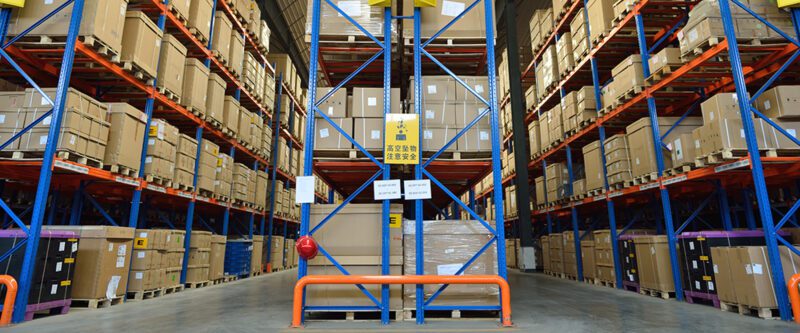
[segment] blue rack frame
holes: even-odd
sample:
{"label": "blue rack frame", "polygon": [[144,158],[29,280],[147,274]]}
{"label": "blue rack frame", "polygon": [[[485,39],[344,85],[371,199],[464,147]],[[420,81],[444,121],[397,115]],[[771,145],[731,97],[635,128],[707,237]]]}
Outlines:
{"label": "blue rack frame", "polygon": [[[490,0],[476,0],[430,38],[422,42],[420,34],[421,8],[415,7],[413,16],[392,16],[390,7],[384,8],[383,40],[376,38],[330,0],[314,0],[311,7],[311,39],[309,72],[316,74],[319,62],[320,18],[321,6],[323,1],[330,6],[380,47],[376,53],[321,98],[316,95],[317,80],[312,75],[309,84],[308,122],[306,126],[306,147],[314,147],[314,118],[318,114],[376,165],[380,169],[350,195],[314,228],[310,229],[310,207],[308,203],[302,204],[300,236],[312,235],[379,177],[389,179],[390,165],[380,162],[326,115],[319,111],[318,107],[373,62],[383,56],[384,115],[390,113],[391,43],[391,31],[393,20],[414,19],[414,69],[416,114],[421,115],[422,58],[423,54],[488,107],[429,159],[425,160],[420,156],[414,171],[414,179],[428,179],[455,201],[458,206],[486,227],[495,236],[458,270],[455,275],[463,273],[475,260],[493,244],[497,244],[498,271],[500,276],[506,279],[505,254],[505,234],[502,207],[503,203],[501,177],[499,122],[498,118],[494,56],[493,6]],[[495,177],[495,188],[494,201],[499,209],[494,228],[473,211],[474,203],[464,203],[426,169],[439,156],[485,116],[490,116],[492,148],[492,167]],[[485,6],[487,75],[489,82],[489,100],[480,95],[424,48],[481,3]],[[389,324],[389,285],[381,285],[380,301],[359,284],[358,288],[376,305],[356,308],[339,306],[307,307],[303,298],[304,311],[315,310],[335,310],[342,311],[365,310],[381,310],[381,323]],[[430,304],[448,285],[443,285],[429,299],[425,299],[422,285],[416,285],[417,299],[417,323],[424,324],[425,310],[448,310],[463,309],[500,310],[500,305],[483,307],[465,306],[439,306]],[[381,270],[384,275],[389,274],[389,200],[382,200],[382,252]],[[416,252],[417,262],[424,262],[423,233],[423,200],[415,200]],[[306,149],[304,153],[305,166],[304,175],[311,176],[313,161],[313,149]],[[349,274],[325,249],[323,245],[319,245],[319,251],[343,274]],[[308,275],[307,261],[300,258],[298,278]],[[417,265],[417,275],[425,275],[423,265]]]}

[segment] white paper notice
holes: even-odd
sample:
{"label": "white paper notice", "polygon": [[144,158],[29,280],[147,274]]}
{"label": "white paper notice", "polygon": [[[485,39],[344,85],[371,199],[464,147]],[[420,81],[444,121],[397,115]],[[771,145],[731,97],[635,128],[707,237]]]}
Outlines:
{"label": "white paper notice", "polygon": [[55,294],[57,293],[58,285],[59,284],[53,284],[52,283],[51,288],[50,294]]}
{"label": "white paper notice", "polygon": [[106,294],[106,298],[111,299],[116,298],[116,291],[118,287],[121,277],[119,276],[112,276],[107,285]]}
{"label": "white paper notice", "polygon": [[320,138],[327,138],[329,136],[329,132],[328,128],[321,128],[319,134],[320,132]]}
{"label": "white paper notice", "polygon": [[408,200],[427,199],[431,199],[431,187],[429,179],[424,179],[422,180],[408,180],[404,181],[405,199]]}
{"label": "white paper notice", "polygon": [[391,180],[376,180],[373,184],[374,200],[380,200],[401,199],[401,187],[399,179],[393,179]]}
{"label": "white paper notice", "polygon": [[55,268],[55,272],[61,272],[63,264],[59,261],[58,263],[57,261]]}
{"label": "white paper notice", "polygon": [[313,203],[314,201],[315,176],[298,176],[296,179],[296,203],[300,204],[305,203]]}
{"label": "white paper notice", "polygon": [[760,264],[753,264],[752,268],[753,274],[757,274],[762,275],[763,273],[763,266]]}
{"label": "white paper notice", "polygon": [[369,97],[367,100],[368,107],[369,106],[377,106],[377,99],[374,97]]}
{"label": "white paper notice", "polygon": [[125,266],[125,257],[123,256],[118,256],[116,262],[116,268],[121,268]]}
{"label": "white paper notice", "polygon": [[63,252],[65,249],[65,244],[66,246],[65,242],[59,242],[58,250],[59,252]]}
{"label": "white paper notice", "polygon": [[[349,0],[347,1],[339,1],[337,5],[341,10],[343,12],[347,15],[351,17],[356,17],[361,16],[361,1],[355,1]],[[343,15],[338,14],[339,17],[343,17]]]}
{"label": "white paper notice", "polygon": [[455,275],[458,271],[463,265],[458,263],[456,264],[448,264],[438,265],[437,268],[437,275]]}
{"label": "white paper notice", "polygon": [[442,6],[441,15],[453,17],[457,16],[463,12],[465,8],[465,4],[460,2],[444,0]]}
{"label": "white paper notice", "polygon": [[371,130],[371,133],[370,138],[373,140],[379,140],[381,137],[381,131],[379,130]]}

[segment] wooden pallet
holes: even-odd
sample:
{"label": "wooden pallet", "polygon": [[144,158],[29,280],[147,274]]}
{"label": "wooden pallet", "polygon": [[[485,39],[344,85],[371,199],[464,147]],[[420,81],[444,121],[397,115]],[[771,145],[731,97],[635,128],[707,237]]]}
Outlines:
{"label": "wooden pallet", "polygon": [[704,293],[700,292],[690,291],[686,290],[688,291],[684,291],[684,294],[686,302],[692,304],[703,304],[713,306],[720,309],[720,302],[718,296],[715,294]]}
{"label": "wooden pallet", "polygon": [[666,65],[656,70],[647,78],[645,80],[646,86],[650,86],[660,81],[664,78],[668,76],[678,69],[684,65],[682,64],[666,64]]}
{"label": "wooden pallet", "polygon": [[62,300],[52,301],[34,304],[28,304],[26,308],[25,317],[25,321],[29,321],[39,316],[46,316],[50,315],[67,314],[69,311],[72,300],[70,299]]}
{"label": "wooden pallet", "polygon": [[145,82],[148,86],[152,86],[155,81],[155,77],[145,71],[141,66],[136,63],[132,61],[126,61],[120,63],[122,69],[132,74],[136,78],[140,80]]}
{"label": "wooden pallet", "polygon": [[671,168],[672,169],[665,170],[665,174],[669,176],[675,176],[686,173],[694,169],[694,164],[685,164],[687,165],[683,165]]}
{"label": "wooden pallet", "polygon": [[738,313],[738,314],[766,319],[779,319],[780,317],[779,310],[776,308],[765,308],[753,307],[741,304],[730,303],[728,302],[720,301],[720,308],[722,311]]}
{"label": "wooden pallet", "polygon": [[188,106],[184,105],[185,109],[190,112],[194,115],[203,120],[207,119],[206,118],[206,115],[204,111],[197,109],[196,108],[192,106]]}
{"label": "wooden pallet", "polygon": [[151,183],[164,187],[172,188],[173,181],[169,180],[159,177],[152,175],[145,175],[145,180],[147,183]]}
{"label": "wooden pallet", "polygon": [[222,53],[217,50],[211,50],[212,55],[221,63],[226,66],[229,66],[230,64],[228,60],[227,59],[227,55],[226,55]]}
{"label": "wooden pallet", "polygon": [[601,188],[597,189],[591,190],[587,192],[587,196],[592,196],[590,197],[601,195],[607,192],[606,191],[604,188]]}
{"label": "wooden pallet", "polygon": [[622,284],[624,290],[633,292],[638,293],[640,292],[640,286],[638,283],[630,281],[623,281]]}
{"label": "wooden pallet", "polygon": [[177,189],[183,191],[189,192],[193,192],[194,190],[194,186],[191,185],[181,184],[173,181],[172,188]]}
{"label": "wooden pallet", "polygon": [[675,292],[663,291],[652,289],[644,288],[640,287],[639,292],[640,294],[644,295],[648,295],[654,297],[658,297],[666,300],[670,299],[675,298]]}
{"label": "wooden pallet", "polygon": [[[63,150],[56,152],[56,157],[60,159],[66,160],[80,164],[102,169],[104,166],[103,162],[72,151]],[[15,160],[40,160],[44,157],[44,152],[12,151],[0,151],[0,157]]]}
{"label": "wooden pallet", "polygon": [[181,98],[180,94],[174,92],[162,86],[163,87],[157,87],[157,91],[168,98],[168,99],[173,101],[176,103],[180,104],[181,100]]}
{"label": "wooden pallet", "polygon": [[598,280],[600,279],[598,279],[596,284],[602,286],[613,288],[615,288],[617,287],[616,282],[612,281]]}
{"label": "wooden pallet", "polygon": [[127,292],[126,301],[140,301],[148,299],[155,298],[159,297],[163,295],[163,288],[159,288],[150,290],[143,291],[139,291]]}
{"label": "wooden pallet", "polygon": [[[381,319],[381,311],[306,311],[306,320],[315,321],[375,321]],[[403,310],[390,310],[389,312],[390,320],[402,320],[403,316]]]}
{"label": "wooden pallet", "polygon": [[115,164],[111,164],[113,165],[104,165],[103,168],[104,169],[116,174],[119,174],[130,177],[137,177],[138,175],[138,170]]}
{"label": "wooden pallet", "polygon": [[[714,36],[703,40],[701,44],[686,52],[681,54],[681,61],[688,62],[692,60],[718,44],[726,40],[726,36]],[[740,48],[746,48],[749,46],[758,47],[768,45],[784,45],[788,42],[781,37],[763,37],[755,38],[750,37],[746,38],[737,38],[737,44],[739,44]],[[726,57],[727,53],[722,53],[717,56],[720,57]],[[746,63],[754,59],[748,58],[742,60]],[[758,57],[758,54],[751,54],[750,57]],[[742,56],[745,56],[744,51]]]}
{"label": "wooden pallet", "polygon": [[208,40],[207,38],[202,31],[198,29],[193,27],[189,27],[188,29],[191,34],[198,40],[204,44],[207,44]]}
{"label": "wooden pallet", "polygon": [[566,274],[562,274],[562,278],[565,279],[570,280],[577,281],[577,276]]}
{"label": "wooden pallet", "polygon": [[[29,46],[39,48],[62,48],[66,42],[67,36],[36,35],[28,34],[21,37],[13,44],[24,47]],[[119,50],[115,50],[93,35],[87,35],[83,36],[79,36],[78,38],[80,42],[89,47],[102,56],[113,63],[119,63],[120,59]]]}
{"label": "wooden pallet", "polygon": [[206,280],[207,281],[193,282],[189,282],[185,283],[185,287],[188,288],[200,288],[209,286],[211,283],[210,281]]}
{"label": "wooden pallet", "polygon": [[100,299],[73,299],[71,305],[73,307],[92,308],[90,309],[106,308],[115,305],[122,304],[124,299],[123,297],[116,297],[111,299],[106,298]]}
{"label": "wooden pallet", "polygon": [[615,109],[629,101],[631,99],[638,95],[644,90],[644,86],[635,86],[630,89],[624,93],[618,96],[618,98],[607,106],[605,106],[601,112],[604,115],[609,113],[615,110]]}
{"label": "wooden pallet", "polygon": [[262,272],[260,271],[254,271],[250,273],[249,277],[253,277],[262,275]]}
{"label": "wooden pallet", "polygon": [[162,294],[167,295],[183,291],[185,287],[181,284],[173,286],[169,287],[166,287],[162,288]]}
{"label": "wooden pallet", "polygon": [[[450,319],[479,318],[496,319],[499,315],[499,311],[495,310],[425,310],[425,319],[437,319],[442,320]],[[412,308],[406,308],[401,312],[403,313],[402,317],[404,321],[416,320],[416,309]]]}
{"label": "wooden pallet", "polygon": [[625,182],[625,187],[629,187],[637,185],[646,184],[657,180],[658,176],[657,172],[653,172],[640,176],[639,176]]}
{"label": "wooden pallet", "polygon": [[596,278],[594,278],[584,277],[583,281],[581,282],[592,285],[597,285],[598,283]]}

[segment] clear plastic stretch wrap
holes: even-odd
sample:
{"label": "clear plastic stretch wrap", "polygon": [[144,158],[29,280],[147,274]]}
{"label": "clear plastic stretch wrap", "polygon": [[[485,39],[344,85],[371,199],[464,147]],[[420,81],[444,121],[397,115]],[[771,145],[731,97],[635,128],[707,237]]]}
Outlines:
{"label": "clear plastic stretch wrap", "polygon": [[[483,247],[494,236],[481,223],[475,220],[432,220],[423,222],[425,270],[425,275],[453,275]],[[430,304],[437,305],[498,305],[498,289],[496,285],[451,285]],[[497,275],[496,241],[484,251],[469,267],[463,274],[467,275]],[[416,274],[416,258],[415,221],[407,219],[404,223],[404,274]],[[416,296],[414,285],[404,287],[405,308],[414,308]],[[440,285],[425,285],[425,292],[426,299],[439,289]],[[490,226],[494,227],[494,223],[490,222]]]}
{"label": "clear plastic stretch wrap", "polygon": [[[376,6],[370,6],[367,0],[331,0],[340,10],[351,18],[367,31],[375,37],[379,39],[383,38],[384,19],[383,15],[384,7]],[[365,36],[363,32],[357,27],[351,23],[338,11],[328,4],[326,0],[320,0],[320,36]],[[306,35],[311,35],[312,11],[313,0],[308,0],[308,13],[306,23]],[[394,25],[392,28],[392,39],[396,39],[396,31]]]}

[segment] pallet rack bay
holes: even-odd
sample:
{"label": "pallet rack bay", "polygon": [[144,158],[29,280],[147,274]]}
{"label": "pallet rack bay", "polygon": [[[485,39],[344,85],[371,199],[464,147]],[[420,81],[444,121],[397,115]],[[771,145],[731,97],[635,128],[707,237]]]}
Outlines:
{"label": "pallet rack bay", "polygon": [[[779,231],[789,223],[796,226],[795,214],[800,203],[791,199],[796,187],[798,157],[790,151],[765,153],[763,147],[759,148],[752,117],[757,116],[794,144],[800,144],[795,136],[765,116],[751,104],[777,82],[793,82],[791,73],[797,72],[799,9],[789,7],[794,31],[782,31],[766,18],[738,0],[717,0],[725,38],[711,39],[699,47],[679,66],[651,75],[647,60],[661,49],[678,40],[693,8],[701,2],[696,1],[680,2],[642,0],[631,3],[613,22],[613,27],[589,43],[587,55],[576,62],[535,105],[528,105],[525,120],[528,124],[559,103],[566,93],[587,85],[592,87],[598,111],[597,117],[585,126],[563,136],[541,152],[532,151],[528,168],[532,177],[546,177],[544,170],[553,162],[564,162],[569,173],[565,200],[548,200],[545,188],[545,205],[533,205],[532,220],[537,236],[571,230],[574,236],[577,264],[577,279],[583,281],[580,241],[594,229],[609,226],[617,289],[623,287],[618,237],[636,225],[650,224],[667,237],[676,299],[683,300],[684,291],[676,236],[702,223],[711,228],[730,230],[737,228],[757,229],[760,222],[768,252],[769,266],[781,319],[788,320],[792,317],[777,247],[782,244],[796,254],[800,253]],[[655,151],[659,151],[668,132],[689,116],[698,113],[699,104],[716,93],[734,92],[743,121],[742,133],[747,149],[741,155],[729,154],[710,163],[698,164],[688,168],[666,170],[662,154],[655,154],[657,169],[655,177],[619,186],[609,186],[604,147],[599,145],[604,183],[601,191],[591,194],[573,193],[574,164],[579,161],[571,152],[599,138],[601,143],[641,117],[648,117]],[[640,54],[647,84],[613,106],[602,106],[602,88],[606,85],[611,68],[631,54]],[[522,71],[523,78],[531,78],[548,47],[555,44],[569,30],[569,23],[581,12],[590,36],[588,1],[567,2],[561,13],[554,12],[552,31],[543,37],[543,46],[534,49],[534,58]],[[762,43],[756,38],[742,38],[735,29],[733,11],[753,20],[777,36]],[[680,117],[664,134],[659,132],[659,117]],[[493,189],[473,195],[482,201]],[[516,174],[502,180],[502,185],[511,184]],[[708,215],[714,216],[720,223],[709,223]],[[524,96],[510,96],[524,100]]]}
{"label": "pallet rack bay", "polygon": [[[35,197],[20,204],[0,202],[6,226],[16,226],[26,233],[25,239],[0,258],[4,260],[24,247],[25,255],[14,314],[14,322],[24,321],[36,251],[43,224],[59,224],[80,225],[82,213],[89,214],[101,224],[122,225],[134,228],[148,228],[148,212],[162,225],[174,230],[176,221],[184,220],[186,234],[184,255],[188,256],[191,233],[197,220],[204,229],[227,236],[231,227],[244,237],[252,239],[254,234],[267,235],[270,243],[274,230],[286,236],[296,232],[297,221],[274,215],[275,181],[294,183],[293,175],[277,168],[277,158],[270,161],[171,99],[157,88],[155,80],[143,81],[120,64],[108,52],[93,45],[79,33],[85,0],[67,0],[30,27],[9,40],[7,34],[12,15],[12,8],[0,8],[0,36],[4,41],[0,54],[5,64],[3,73],[6,80],[32,87],[53,107],[33,124],[49,116],[51,121],[45,152],[40,159],[13,160],[7,159],[0,161],[3,169],[0,191],[18,190],[25,181],[35,184]],[[180,190],[146,181],[143,174],[149,131],[145,131],[139,174],[123,174],[84,164],[55,154],[64,112],[67,93],[70,86],[102,101],[124,100],[146,111],[148,129],[154,116],[165,119],[197,140],[198,147],[194,169],[193,190]],[[129,8],[141,11],[155,21],[161,31],[170,33],[188,48],[188,57],[200,59],[206,67],[224,79],[227,93],[233,95],[247,109],[257,111],[258,117],[273,129],[273,152],[279,142],[278,137],[285,138],[289,149],[303,149],[302,143],[280,124],[281,94],[288,95],[290,122],[296,121],[294,115],[305,117],[298,92],[291,90],[274,67],[227,2],[213,0],[213,12],[222,12],[233,24],[234,28],[243,38],[245,51],[254,54],[269,76],[277,76],[277,105],[264,105],[223,63],[212,51],[211,38],[200,38],[184,25],[185,19],[176,14],[167,0],[143,0],[130,4]],[[197,172],[202,140],[208,140],[228,150],[230,156],[254,169],[267,171],[271,174],[270,209],[237,204],[200,195],[197,191]],[[63,43],[22,43],[30,31],[61,13],[67,12],[70,8],[68,31]],[[56,85],[55,98],[46,97],[37,81]],[[31,125],[0,145],[0,150],[20,137]],[[316,200],[327,202],[333,193],[316,193]],[[181,283],[185,281],[188,258],[183,259]],[[73,195],[71,205],[63,205],[63,195]],[[81,212],[85,201],[93,206],[92,212]],[[212,15],[208,37],[214,34],[214,19]],[[255,218],[260,217],[260,228],[255,228]],[[27,223],[22,220],[28,213],[31,219]],[[237,215],[244,223],[233,223]],[[175,211],[185,209],[184,215]]]}

